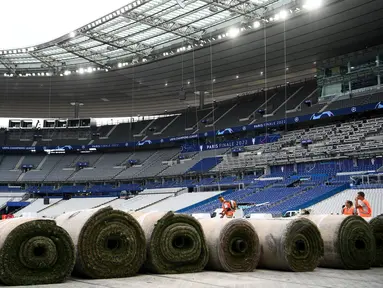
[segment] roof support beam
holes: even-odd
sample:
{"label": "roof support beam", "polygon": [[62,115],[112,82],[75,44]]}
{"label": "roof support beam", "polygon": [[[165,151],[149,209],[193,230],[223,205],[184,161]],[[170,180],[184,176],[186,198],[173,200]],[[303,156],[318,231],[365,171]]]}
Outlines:
{"label": "roof support beam", "polygon": [[31,51],[33,52],[28,52],[30,55],[41,62],[47,66],[45,67],[41,67],[44,68],[50,68],[55,69],[61,65],[62,63],[55,59],[51,57],[46,55],[40,51]]}
{"label": "roof support beam", "polygon": [[121,15],[128,19],[147,25],[151,27],[157,28],[162,30],[176,35],[182,37],[188,38],[192,40],[198,41],[201,37],[204,32],[204,30],[185,24],[181,24],[175,21],[171,20],[166,20],[160,17],[146,15],[142,13],[137,13],[133,11],[132,12],[128,12]]}
{"label": "roof support beam", "polygon": [[82,34],[92,39],[111,46],[130,52],[139,56],[148,56],[154,49],[154,47],[147,45],[143,43],[139,43],[123,38],[116,36],[112,34],[107,34],[97,31],[88,31]]}
{"label": "roof support beam", "polygon": [[108,68],[106,64],[109,60],[110,59],[106,56],[100,53],[98,53],[87,48],[82,47],[76,44],[73,44],[69,42],[64,42],[62,43],[57,43],[56,45],[61,48],[73,54],[90,62],[105,68]]}
{"label": "roof support beam", "polygon": [[257,5],[247,0],[200,0],[218,8],[224,9],[237,14],[244,16],[252,16],[252,17],[256,16],[256,15],[255,11],[260,8],[264,7],[264,5],[262,6]]}
{"label": "roof support beam", "polygon": [[5,57],[0,56],[0,63],[4,65],[6,68],[7,69],[13,73],[17,74],[16,73],[17,64],[13,63],[12,61]]}

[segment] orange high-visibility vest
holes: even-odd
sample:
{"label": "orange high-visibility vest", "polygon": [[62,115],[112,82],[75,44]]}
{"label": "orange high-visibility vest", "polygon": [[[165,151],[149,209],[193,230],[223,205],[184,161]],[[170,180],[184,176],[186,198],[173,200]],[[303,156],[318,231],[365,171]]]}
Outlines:
{"label": "orange high-visibility vest", "polygon": [[349,207],[351,208],[344,207],[343,210],[343,215],[353,215],[354,213],[354,207]]}
{"label": "orange high-visibility vest", "polygon": [[222,208],[224,213],[228,218],[233,217],[235,210],[232,209],[231,201],[224,201],[222,204]]}
{"label": "orange high-visibility vest", "polygon": [[369,203],[366,199],[362,200],[361,200],[365,205],[367,207],[367,211],[364,211],[363,207],[358,207],[357,210],[358,211],[358,215],[362,217],[371,217],[372,211],[371,207]]}

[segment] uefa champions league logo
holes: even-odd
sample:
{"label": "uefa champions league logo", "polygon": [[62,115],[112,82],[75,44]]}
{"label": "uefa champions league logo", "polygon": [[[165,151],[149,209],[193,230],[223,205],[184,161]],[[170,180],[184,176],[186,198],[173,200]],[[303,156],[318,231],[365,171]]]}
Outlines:
{"label": "uefa champions league logo", "polygon": [[223,130],[218,130],[216,134],[219,135],[230,134],[234,133],[233,129],[231,128],[227,128]]}
{"label": "uefa champions league logo", "polygon": [[316,113],[312,115],[310,120],[316,120],[329,117],[333,117],[334,116],[333,112],[330,111],[326,111],[321,113],[317,115],[316,114]]}
{"label": "uefa champions league logo", "polygon": [[146,144],[152,144],[152,141],[150,140],[146,140],[144,141],[139,141],[137,142],[137,146],[142,146]]}

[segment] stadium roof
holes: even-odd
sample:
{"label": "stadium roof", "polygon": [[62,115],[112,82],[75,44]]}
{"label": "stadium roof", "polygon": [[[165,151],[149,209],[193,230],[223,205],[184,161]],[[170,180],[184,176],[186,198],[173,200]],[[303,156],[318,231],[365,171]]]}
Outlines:
{"label": "stadium roof", "polygon": [[127,0],[127,5],[106,15],[55,40],[35,46],[16,49],[0,50],[0,70],[8,75],[19,76],[30,76],[32,72],[69,73],[74,72],[79,69],[102,69],[107,70],[132,64],[144,62],[170,56],[184,49],[202,46],[208,41],[217,40],[219,35],[228,36],[231,32],[235,34],[240,29],[251,29],[258,28],[263,23],[272,22],[288,16],[280,12],[292,14],[299,11],[306,2],[319,4],[320,0],[302,0],[298,1],[288,0]]}

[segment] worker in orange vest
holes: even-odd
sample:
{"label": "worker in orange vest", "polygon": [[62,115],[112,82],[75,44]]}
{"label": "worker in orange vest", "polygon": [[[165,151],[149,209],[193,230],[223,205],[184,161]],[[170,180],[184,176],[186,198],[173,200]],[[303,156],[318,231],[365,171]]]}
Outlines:
{"label": "worker in orange vest", "polygon": [[354,210],[355,208],[353,206],[353,202],[349,200],[347,200],[343,209],[342,212],[343,215],[354,215]]}
{"label": "worker in orange vest", "polygon": [[237,208],[237,205],[235,201],[233,200],[229,201],[225,200],[222,196],[219,196],[219,200],[222,204],[222,208],[221,217],[222,219],[225,215],[228,218],[232,218]]}
{"label": "worker in orange vest", "polygon": [[358,215],[362,217],[371,217],[372,215],[372,211],[371,207],[369,203],[365,198],[365,193],[363,192],[358,192],[355,201],[355,206],[357,214]]}

